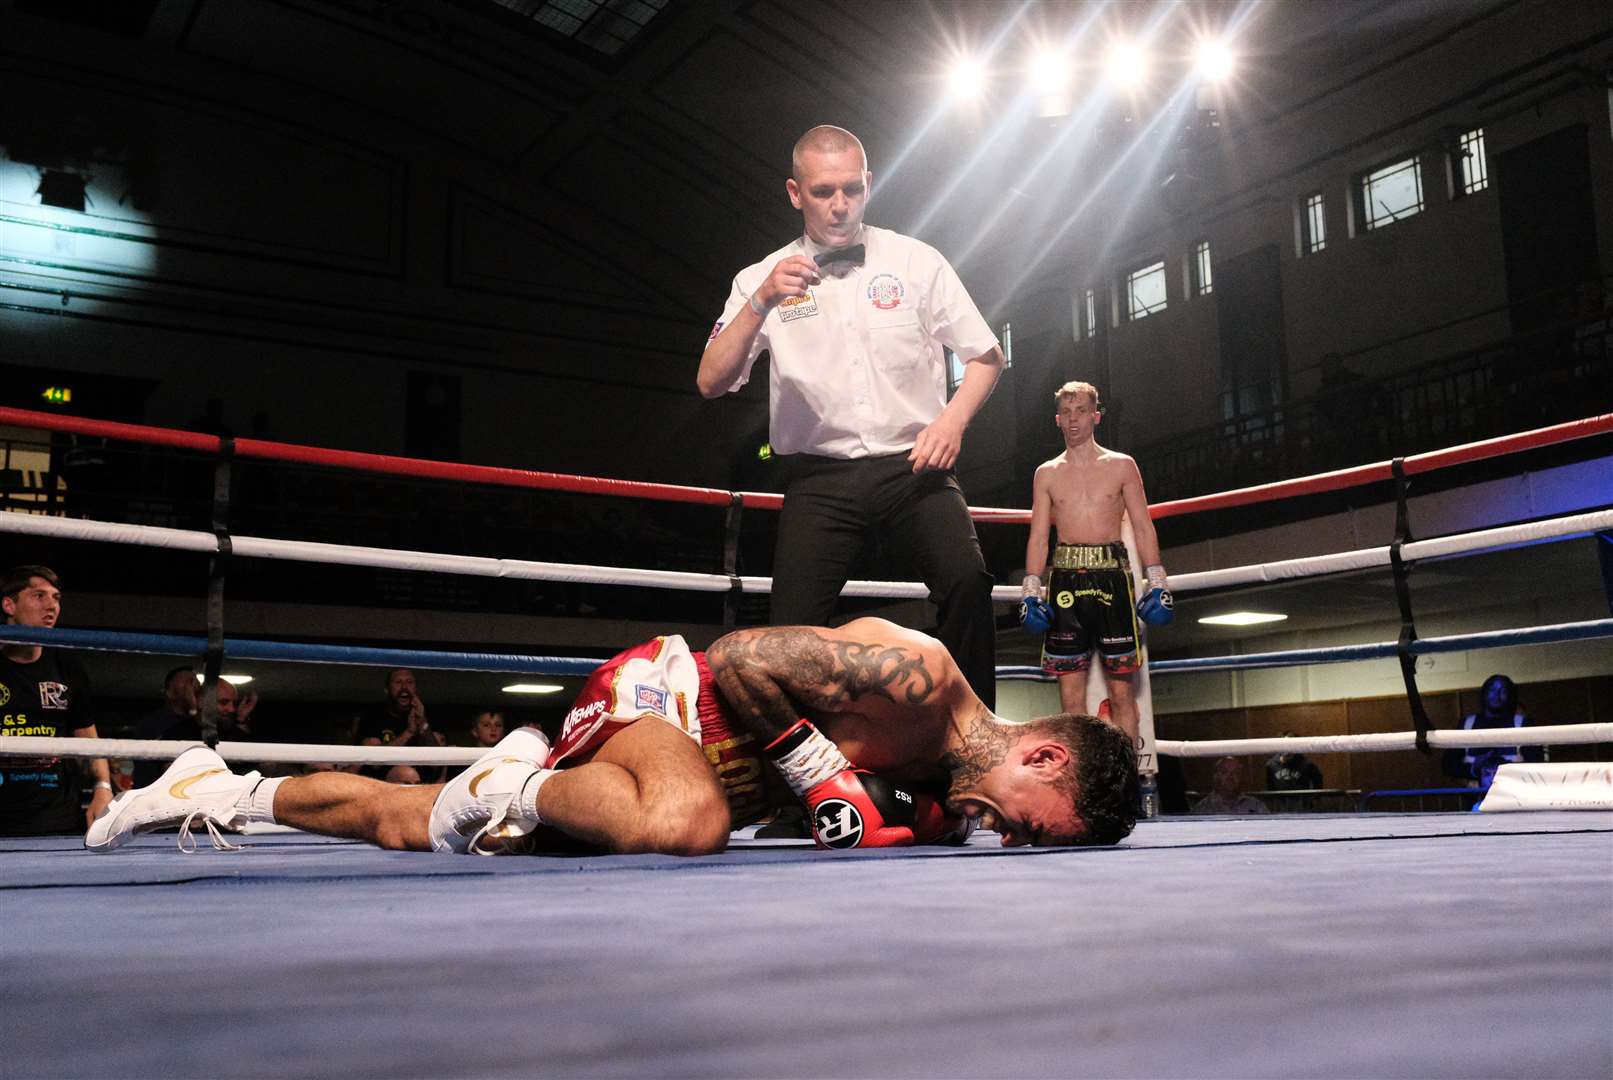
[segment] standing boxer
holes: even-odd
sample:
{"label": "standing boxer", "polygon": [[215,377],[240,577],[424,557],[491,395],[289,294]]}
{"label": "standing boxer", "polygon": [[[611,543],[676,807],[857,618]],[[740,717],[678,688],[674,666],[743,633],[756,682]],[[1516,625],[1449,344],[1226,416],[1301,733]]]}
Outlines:
{"label": "standing boxer", "polygon": [[[1041,668],[1058,677],[1062,708],[1068,711],[1084,708],[1088,670],[1094,650],[1102,658],[1115,720],[1135,743],[1140,725],[1133,684],[1140,659],[1136,619],[1162,626],[1173,618],[1173,603],[1138,467],[1131,456],[1102,448],[1093,437],[1103,415],[1096,387],[1087,382],[1071,381],[1056,391],[1056,422],[1065,442],[1065,453],[1038,466],[1033,481],[1033,503],[1020,617],[1026,631],[1045,634]],[[1149,590],[1133,609],[1131,568],[1121,536],[1122,513],[1131,519],[1137,552],[1145,567]],[[1058,539],[1045,591],[1040,574],[1048,564],[1048,532],[1056,527]]]}
{"label": "standing boxer", "polygon": [[[995,701],[995,628],[990,596],[992,583],[954,469],[966,427],[990,394],[1004,364],[997,340],[945,258],[921,241],[862,223],[873,182],[861,142],[846,129],[819,125],[795,144],[786,192],[803,217],[805,234],[739,273],[702,356],[696,382],[707,399],[743,387],[760,352],[770,351],[770,442],[781,468],[785,496],[774,560],[771,623],[821,625],[830,622],[854,558],[875,528],[913,556],[940,614],[936,632],[988,708]],[[943,345],[965,360],[963,381],[949,403]]]}
{"label": "standing boxer", "polygon": [[731,828],[757,820],[767,808],[766,776],[777,775],[805,803],[820,847],[845,848],[959,841],[977,821],[998,830],[1005,845],[1113,844],[1131,832],[1137,799],[1136,754],[1119,730],[1090,716],[1063,715],[1020,723],[997,717],[978,700],[939,641],[879,619],[859,619],[839,628],[760,628],[731,632],[704,654],[690,651],[680,637],[658,638],[620,654],[592,674],[552,748],[536,728],[519,728],[447,785],[404,787],[339,772],[275,779],[235,775],[205,746],[186,750],[154,785],[123,794],[92,826],[85,845],[97,851],[117,847],[138,832],[181,823],[181,846],[197,820],[225,847],[220,829],[270,822],[400,849],[489,854],[575,847],[578,840],[596,850],[694,855],[722,851]]}

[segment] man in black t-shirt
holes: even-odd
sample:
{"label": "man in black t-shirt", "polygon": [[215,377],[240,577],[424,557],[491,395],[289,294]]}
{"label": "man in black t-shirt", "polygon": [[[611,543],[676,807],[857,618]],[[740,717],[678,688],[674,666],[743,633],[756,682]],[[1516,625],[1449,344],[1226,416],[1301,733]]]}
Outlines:
{"label": "man in black t-shirt", "polygon": [[[24,736],[96,738],[87,676],[74,657],[56,649],[20,644],[0,647],[0,738]],[[84,832],[90,820],[112,801],[109,766],[103,758],[87,763],[95,784],[87,815],[81,808],[81,781],[84,769],[79,761],[50,757],[4,757],[0,757],[0,835],[33,835]],[[7,625],[53,627],[62,610],[59,578],[47,566],[25,565],[10,569],[0,581],[0,603]]]}
{"label": "man in black t-shirt", "polygon": [[[385,704],[360,713],[357,723],[356,737],[360,745],[411,746],[422,747],[445,746],[446,741],[440,733],[432,730],[426,715],[425,703],[419,693],[413,670],[400,668],[387,672]],[[434,783],[443,780],[443,767],[398,765],[390,768],[383,766],[367,766],[361,771],[366,775],[399,783]]]}
{"label": "man in black t-shirt", "polygon": [[[1290,752],[1272,756],[1266,761],[1266,789],[1276,791],[1319,789],[1323,787],[1323,778],[1320,768],[1300,753]],[[1293,731],[1283,731],[1282,738],[1295,737]]]}

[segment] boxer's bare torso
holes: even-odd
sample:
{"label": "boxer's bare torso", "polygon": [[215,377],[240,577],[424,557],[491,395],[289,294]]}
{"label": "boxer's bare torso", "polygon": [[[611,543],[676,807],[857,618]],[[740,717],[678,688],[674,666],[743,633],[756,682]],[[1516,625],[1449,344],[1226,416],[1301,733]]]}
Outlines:
{"label": "boxer's bare torso", "polygon": [[1126,488],[1139,474],[1132,457],[1088,442],[1042,464],[1036,472],[1034,484],[1046,493],[1051,520],[1058,542],[1066,544],[1104,544],[1120,540],[1122,515],[1126,505]]}

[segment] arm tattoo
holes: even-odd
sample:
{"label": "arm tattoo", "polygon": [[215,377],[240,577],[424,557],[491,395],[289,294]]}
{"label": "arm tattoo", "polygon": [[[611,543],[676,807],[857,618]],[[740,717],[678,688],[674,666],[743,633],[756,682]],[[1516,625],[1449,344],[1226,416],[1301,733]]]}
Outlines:
{"label": "arm tattoo", "polygon": [[1015,740],[1014,733],[1000,725],[990,722],[990,713],[982,703],[968,720],[963,744],[959,749],[946,753],[941,763],[951,774],[950,788],[954,793],[976,789],[981,779],[989,772],[1006,761]]}
{"label": "arm tattoo", "polygon": [[824,638],[800,627],[737,632],[723,637],[706,654],[719,689],[742,722],[758,735],[772,740],[789,728],[805,711],[832,712],[845,711],[859,699],[871,696],[918,708],[930,702],[936,689],[936,678],[921,653],[907,647]]}

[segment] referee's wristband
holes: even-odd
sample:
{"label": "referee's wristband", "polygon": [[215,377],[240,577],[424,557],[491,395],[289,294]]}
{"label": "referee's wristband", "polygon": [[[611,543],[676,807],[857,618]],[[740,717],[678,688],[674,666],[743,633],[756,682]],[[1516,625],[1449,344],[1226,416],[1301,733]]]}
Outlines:
{"label": "referee's wristband", "polygon": [[111,783],[108,781],[97,780],[93,785],[94,789],[104,789],[109,791],[113,790]]}
{"label": "referee's wristband", "polygon": [[753,293],[748,302],[750,309],[759,316],[765,317],[768,310],[766,306],[762,305],[759,301],[759,295]]}

